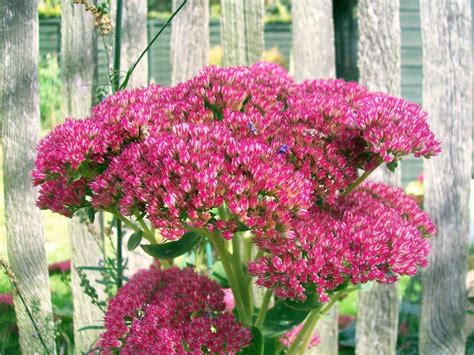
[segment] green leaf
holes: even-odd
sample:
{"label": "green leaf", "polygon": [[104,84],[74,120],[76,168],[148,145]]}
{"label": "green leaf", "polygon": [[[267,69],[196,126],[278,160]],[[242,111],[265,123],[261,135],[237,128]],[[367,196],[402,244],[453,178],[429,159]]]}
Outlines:
{"label": "green leaf", "polygon": [[252,326],[251,331],[252,335],[252,339],[248,347],[244,348],[241,354],[246,355],[263,355],[264,346],[264,342],[263,337],[261,331],[257,328]]}
{"label": "green leaf", "polygon": [[90,223],[94,223],[95,219],[95,215],[96,211],[94,208],[90,207],[86,207],[86,213],[88,218],[90,222]]}
{"label": "green leaf", "polygon": [[111,270],[111,268],[102,266],[78,266],[77,269],[80,270],[98,271],[103,272],[107,270]]}
{"label": "green leaf", "polygon": [[305,311],[309,312],[315,308],[320,307],[321,303],[319,302],[319,298],[316,293],[312,293],[312,294],[307,296],[307,298],[305,302],[301,302],[294,300],[286,299],[281,301],[285,304],[285,305],[292,309],[299,311]]}
{"label": "green leaf", "polygon": [[129,238],[127,244],[127,249],[130,251],[134,250],[139,246],[143,236],[143,231],[141,230],[138,231],[133,233]]}
{"label": "green leaf", "polygon": [[281,335],[304,321],[308,315],[309,311],[305,310],[297,310],[293,308],[289,307],[282,301],[278,300],[272,308],[268,311],[261,329],[264,337],[272,338]]}
{"label": "green leaf", "polygon": [[336,292],[339,291],[340,291],[348,287],[349,285],[350,284],[348,280],[346,280],[341,284],[339,285],[335,288],[330,291],[331,294]]}
{"label": "green leaf", "polygon": [[193,232],[186,232],[179,240],[160,244],[145,245],[141,245],[142,249],[148,254],[156,258],[161,259],[170,259],[175,258],[191,250],[202,239],[197,233]]}
{"label": "green leaf", "polygon": [[230,284],[229,283],[223,266],[221,261],[216,261],[218,262],[215,262],[212,268],[210,278],[217,282],[223,288],[230,288]]}
{"label": "green leaf", "polygon": [[264,355],[277,355],[281,354],[283,347],[278,338],[264,338]]}
{"label": "green leaf", "polygon": [[141,220],[144,220],[142,219],[146,216],[146,212],[142,212],[136,219],[137,222]]}
{"label": "green leaf", "polygon": [[390,171],[394,172],[395,170],[398,166],[398,161],[395,161],[394,159],[394,161],[387,163],[386,166]]}
{"label": "green leaf", "polygon": [[63,319],[66,318],[72,320],[73,315],[71,307],[63,306],[65,307],[58,307],[53,304],[53,312],[55,317],[58,317]]}
{"label": "green leaf", "polygon": [[105,327],[101,325],[90,325],[92,326],[87,326],[79,328],[78,331],[95,330],[101,330],[105,329]]}

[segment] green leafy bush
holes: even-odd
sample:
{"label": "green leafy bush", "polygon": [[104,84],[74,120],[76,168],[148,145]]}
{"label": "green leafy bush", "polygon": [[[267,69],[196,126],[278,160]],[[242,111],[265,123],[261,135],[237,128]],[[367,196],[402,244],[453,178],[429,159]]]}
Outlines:
{"label": "green leafy bush", "polygon": [[48,54],[48,55],[40,60],[39,67],[40,110],[42,131],[47,131],[60,122],[62,115],[62,109],[63,105],[61,91],[61,83],[60,70],[57,57]]}
{"label": "green leafy bush", "polygon": [[46,0],[42,3],[38,4],[38,9],[39,17],[43,19],[46,18],[53,18],[60,17],[61,13],[60,2],[60,0]]}

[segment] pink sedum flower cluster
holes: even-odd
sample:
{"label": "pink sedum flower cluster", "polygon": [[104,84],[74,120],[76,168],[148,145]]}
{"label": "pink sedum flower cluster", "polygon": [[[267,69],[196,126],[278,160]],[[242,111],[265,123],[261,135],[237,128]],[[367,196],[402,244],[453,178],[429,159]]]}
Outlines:
{"label": "pink sedum flower cluster", "polygon": [[310,220],[296,222],[292,231],[284,237],[268,238],[260,238],[255,242],[268,254],[249,265],[249,271],[258,278],[257,283],[268,288],[276,287],[276,295],[282,298],[292,298],[304,301],[315,285],[321,301],[326,302],[331,291],[348,283],[357,284],[375,281],[382,283],[391,283],[396,281],[399,275],[414,275],[419,267],[426,266],[430,246],[426,238],[435,233],[435,228],[425,212],[421,210],[414,199],[404,194],[400,189],[368,181],[347,196],[340,196],[334,205],[325,209],[316,208],[312,210]]}
{"label": "pink sedum flower cluster", "polygon": [[[93,194],[92,205],[100,210],[118,206],[122,214],[131,215],[145,211],[153,226],[160,229],[162,235],[170,239],[176,239],[184,233],[182,222],[187,219],[187,224],[200,228],[216,228],[230,238],[239,222],[254,230],[257,235],[274,235],[276,230],[283,229],[289,225],[294,214],[302,214],[310,206],[311,186],[308,180],[272,151],[267,145],[257,141],[237,140],[219,122],[212,126],[198,124],[177,124],[168,132],[157,133],[140,143],[133,144],[111,162],[108,169],[90,184]],[[226,220],[217,220],[211,210],[220,207],[225,203],[233,217]],[[268,169],[270,164],[276,171]]]}
{"label": "pink sedum flower cluster", "polygon": [[163,271],[156,264],[149,269],[138,271],[110,302],[104,321],[106,330],[101,336],[98,345],[106,354],[120,349],[120,354],[135,354],[139,353],[156,354],[200,354],[204,352],[217,353],[235,353],[249,345],[251,338],[250,331],[237,323],[232,313],[226,309],[223,291],[218,284],[204,276],[197,275],[191,268],[181,269],[174,268]]}
{"label": "pink sedum flower cluster", "polygon": [[[429,247],[425,237],[434,234],[434,226],[414,202],[399,190],[379,184],[367,183],[346,196],[341,193],[357,181],[360,169],[370,171],[381,163],[394,163],[409,154],[428,158],[440,152],[440,145],[428,127],[425,113],[415,104],[384,94],[371,92],[356,83],[339,80],[314,80],[296,84],[281,66],[260,62],[250,67],[205,68],[194,78],[170,88],[155,86],[116,93],[95,107],[85,120],[68,120],[45,137],[39,145],[33,179],[40,190],[37,206],[70,216],[85,206],[129,216],[144,217],[168,240],[178,240],[189,227],[218,232],[229,240],[236,231],[249,230],[255,236],[254,241],[266,254],[249,266],[249,271],[258,278],[259,285],[276,289],[277,296],[304,300],[315,288],[322,301],[326,301],[333,290],[349,283],[359,284],[369,281],[394,282],[399,275],[413,275],[419,267],[425,265]],[[161,315],[153,312],[149,314],[157,322],[162,321]],[[200,319],[195,321],[207,323],[210,319]]]}
{"label": "pink sedum flower cluster", "polygon": [[[84,120],[67,120],[41,141],[33,175],[34,183],[40,186],[39,206],[69,216],[79,208],[92,205],[97,208],[116,208],[126,214],[145,212],[156,228],[163,228],[165,236],[176,238],[184,221],[200,226],[221,228],[230,235],[239,223],[245,224],[258,234],[289,230],[288,217],[302,216],[314,200],[332,202],[338,194],[357,178],[357,168],[370,169],[380,162],[390,162],[408,154],[428,157],[439,152],[439,144],[426,124],[426,114],[416,105],[379,93],[372,93],[357,84],[336,80],[317,80],[296,84],[281,67],[271,64],[259,63],[250,67],[206,68],[195,78],[171,88],[162,88],[157,86],[116,93],[94,108],[90,117]],[[225,203],[234,217],[218,226],[208,211]],[[269,189],[276,183],[276,190]]]}

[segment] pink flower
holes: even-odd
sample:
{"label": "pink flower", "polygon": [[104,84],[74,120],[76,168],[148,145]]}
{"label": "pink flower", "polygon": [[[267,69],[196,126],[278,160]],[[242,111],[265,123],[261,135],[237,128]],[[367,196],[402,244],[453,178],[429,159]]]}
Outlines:
{"label": "pink flower", "polygon": [[[296,339],[296,338],[302,329],[304,324],[300,324],[284,334],[284,335],[280,336],[279,340],[283,345],[284,347],[289,348],[291,345]],[[320,342],[320,338],[319,334],[315,331],[308,347],[308,349],[318,345]]]}
{"label": "pink flower", "polygon": [[[232,234],[240,223],[252,229],[256,235],[273,235],[276,230],[288,230],[292,217],[303,214],[311,206],[311,183],[268,146],[256,140],[237,141],[222,124],[216,123],[212,126],[188,124],[175,125],[171,132],[156,133],[140,143],[132,145],[110,163],[109,168],[89,185],[93,193],[92,205],[99,209],[118,206],[122,214],[129,215],[139,212],[146,212],[154,227],[159,229],[164,237],[175,240],[184,233],[184,222],[199,228],[212,228],[217,225],[221,232]],[[219,217],[214,210],[225,206],[230,214],[226,219]]]}
{"label": "pink flower", "polygon": [[249,271],[258,278],[257,283],[268,288],[276,286],[276,295],[283,298],[305,299],[308,285],[314,284],[322,302],[328,301],[328,292],[345,283],[357,284],[372,281],[383,283],[391,283],[397,280],[399,275],[414,275],[420,266],[425,268],[430,247],[426,237],[435,234],[435,228],[425,212],[421,210],[414,199],[405,195],[401,189],[370,182],[364,184],[346,197],[340,196],[330,209],[313,208],[310,220],[298,221],[291,232],[274,238],[258,238],[257,245],[270,254],[249,265]]}
{"label": "pink flower", "polygon": [[184,233],[184,224],[220,232],[228,240],[239,229],[249,229],[258,237],[275,238],[279,234],[289,233],[296,220],[307,218],[310,209],[339,202],[338,195],[358,178],[358,169],[370,170],[382,162],[393,162],[408,154],[429,157],[439,153],[441,147],[426,123],[426,113],[416,105],[381,93],[372,93],[360,85],[339,80],[314,80],[298,84],[280,67],[266,63],[258,63],[250,67],[205,68],[194,78],[170,88],[151,87],[116,93],[95,107],[88,118],[81,120],[69,119],[51,132],[39,144],[33,177],[34,183],[40,187],[38,206],[70,217],[80,208],[91,206],[97,209],[115,209],[126,215],[143,214],[167,239],[177,239]]}
{"label": "pink flower", "polygon": [[110,302],[105,318],[106,331],[102,334],[98,345],[109,353],[120,348],[120,352],[125,354],[146,353],[183,353],[218,352],[237,352],[248,345],[251,339],[251,332],[237,323],[233,315],[226,310],[223,291],[218,284],[204,276],[197,275],[191,268],[183,269],[172,268],[162,272],[156,265],[147,270],[142,270],[135,274]]}
{"label": "pink flower", "polygon": [[235,300],[231,289],[223,289],[224,295],[224,301],[226,308],[227,311],[232,312],[235,307]]}
{"label": "pink flower", "polygon": [[66,273],[70,272],[71,268],[71,262],[70,260],[66,260],[64,261],[58,262],[48,265],[48,269],[50,273]]}
{"label": "pink flower", "polygon": [[13,306],[13,298],[12,294],[8,293],[0,293],[0,305],[11,306]]}

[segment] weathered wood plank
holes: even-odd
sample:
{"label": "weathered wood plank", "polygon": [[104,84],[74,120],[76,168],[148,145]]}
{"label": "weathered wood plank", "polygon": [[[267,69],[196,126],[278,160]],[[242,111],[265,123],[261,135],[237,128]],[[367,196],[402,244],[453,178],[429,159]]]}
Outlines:
{"label": "weathered wood plank", "polygon": [[472,54],[471,31],[471,0],[421,0],[421,23],[423,43],[423,106],[428,111],[431,127],[441,141],[442,154],[425,162],[425,192],[424,207],[439,230],[436,237],[432,239],[432,249],[429,259],[429,265],[422,274],[423,293],[421,312],[419,354],[465,354],[465,341],[464,326],[466,311],[466,291],[465,287],[469,226],[469,199],[471,178],[472,130]]}

